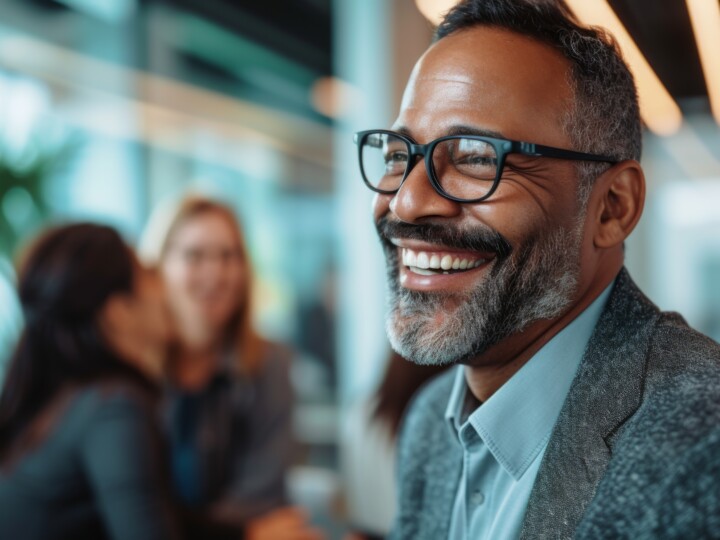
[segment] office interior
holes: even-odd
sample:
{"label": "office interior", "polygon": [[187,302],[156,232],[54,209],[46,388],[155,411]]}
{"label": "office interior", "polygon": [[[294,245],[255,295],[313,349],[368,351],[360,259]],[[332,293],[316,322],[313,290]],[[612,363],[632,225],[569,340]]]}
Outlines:
{"label": "office interior", "polygon": [[[256,324],[265,336],[289,344],[297,354],[293,375],[299,399],[294,428],[305,449],[294,476],[302,497],[328,509],[343,488],[339,435],[346,409],[375,389],[389,351],[384,329],[386,284],[384,262],[371,217],[372,194],[359,177],[353,131],[392,125],[411,66],[431,41],[434,19],[453,2],[393,0],[0,0],[0,356],[6,357],[23,323],[14,293],[14,258],[30,236],[49,224],[65,220],[92,220],[116,226],[130,243],[138,241],[152,209],[189,191],[209,194],[231,205],[242,221],[258,279],[254,290]],[[679,311],[695,328],[720,341],[720,67],[720,20],[720,15],[694,15],[694,0],[598,0],[569,2],[580,18],[594,24],[615,25],[626,57],[639,59],[632,71],[651,73],[640,89],[645,124],[643,165],[649,182],[645,214],[626,246],[627,267],[643,290],[663,309]],[[703,31],[698,19],[717,25]]]}

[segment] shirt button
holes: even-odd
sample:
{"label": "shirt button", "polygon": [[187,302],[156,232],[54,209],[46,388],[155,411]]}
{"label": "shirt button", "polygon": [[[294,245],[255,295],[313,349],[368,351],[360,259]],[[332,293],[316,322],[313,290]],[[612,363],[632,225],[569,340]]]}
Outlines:
{"label": "shirt button", "polygon": [[482,492],[478,490],[475,490],[472,494],[470,498],[470,501],[473,505],[478,506],[483,504],[485,499],[485,498]]}

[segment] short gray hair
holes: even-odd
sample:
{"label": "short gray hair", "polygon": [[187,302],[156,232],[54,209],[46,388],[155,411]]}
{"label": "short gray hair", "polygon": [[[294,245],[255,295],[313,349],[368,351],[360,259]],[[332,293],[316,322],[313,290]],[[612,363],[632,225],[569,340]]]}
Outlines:
{"label": "short gray hair", "polygon": [[[602,28],[581,26],[563,0],[464,0],[449,11],[435,32],[435,42],[460,30],[476,26],[495,26],[533,38],[558,50],[570,63],[569,81],[574,94],[574,105],[563,120],[564,129],[574,146],[574,150],[611,156],[619,161],[629,159],[640,160],[642,146],[642,129],[635,83],[614,39]],[[604,163],[578,162],[579,198],[584,204],[596,178],[610,166]]]}

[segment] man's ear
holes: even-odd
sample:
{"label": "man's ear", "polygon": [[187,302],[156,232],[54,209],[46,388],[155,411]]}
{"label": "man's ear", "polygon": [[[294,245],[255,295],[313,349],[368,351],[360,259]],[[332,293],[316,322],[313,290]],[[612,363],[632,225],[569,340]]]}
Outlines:
{"label": "man's ear", "polygon": [[591,206],[588,210],[593,212],[595,221],[595,231],[593,237],[594,245],[598,248],[609,248],[621,245],[630,234],[639,220],[643,210],[646,188],[643,170],[636,160],[627,160],[616,164],[596,179],[596,184],[593,189],[590,202]]}

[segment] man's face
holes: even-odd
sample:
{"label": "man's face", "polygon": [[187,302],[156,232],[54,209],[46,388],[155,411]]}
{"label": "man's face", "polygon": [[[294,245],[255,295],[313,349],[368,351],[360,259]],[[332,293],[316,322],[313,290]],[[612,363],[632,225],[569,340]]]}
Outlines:
{"label": "man's face", "polygon": [[[373,213],[387,256],[391,304],[387,324],[391,344],[401,355],[418,363],[482,363],[481,354],[493,345],[515,338],[533,321],[558,318],[574,301],[580,275],[580,252],[583,241],[583,212],[578,203],[576,172],[571,161],[509,155],[498,189],[489,200],[473,204],[453,202],[442,197],[430,185],[423,162],[417,163],[396,195],[377,195]],[[445,37],[428,50],[416,66],[404,94],[401,111],[394,127],[422,144],[449,134],[489,132],[505,138],[565,148],[573,148],[561,126],[573,103],[566,59],[549,47],[514,33],[489,27],[477,27]]]}

